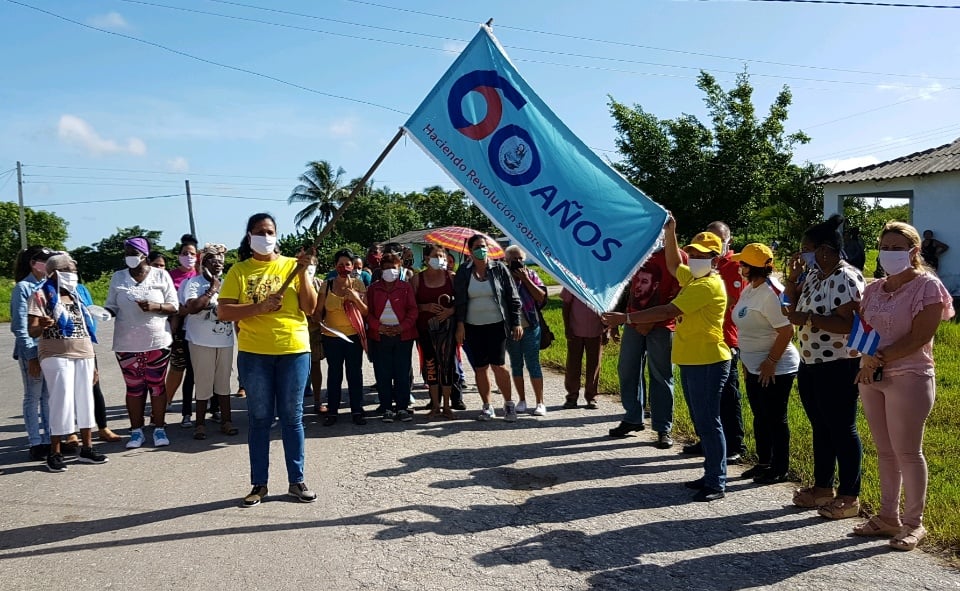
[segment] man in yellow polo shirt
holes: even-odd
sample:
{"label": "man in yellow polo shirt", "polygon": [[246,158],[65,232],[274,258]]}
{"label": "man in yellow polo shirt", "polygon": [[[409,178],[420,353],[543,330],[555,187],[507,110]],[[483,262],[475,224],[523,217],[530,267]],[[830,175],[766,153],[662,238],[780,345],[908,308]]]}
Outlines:
{"label": "man in yellow polo shirt", "polygon": [[672,351],[672,362],[680,367],[682,389],[704,449],[704,476],[685,485],[697,490],[694,501],[710,501],[723,498],[726,481],[726,448],[720,416],[720,398],[723,384],[730,370],[732,353],[724,341],[723,323],[726,300],[725,287],[715,268],[723,246],[721,239],[711,232],[700,233],[683,249],[689,257],[688,265],[682,263],[675,232],[676,223],[671,214],[664,227],[664,237],[667,268],[677,279],[681,287],[679,294],[670,303],[637,312],[604,314],[604,321],[610,324],[657,322],[678,316]]}

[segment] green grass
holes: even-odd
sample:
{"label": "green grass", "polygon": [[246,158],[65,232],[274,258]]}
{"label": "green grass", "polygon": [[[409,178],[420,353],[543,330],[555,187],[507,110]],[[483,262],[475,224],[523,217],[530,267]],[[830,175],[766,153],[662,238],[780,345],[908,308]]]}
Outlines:
{"label": "green grass", "polygon": [[[957,434],[960,417],[960,324],[942,323],[938,331],[935,342],[935,357],[937,364],[937,399],[926,425],[923,450],[929,466],[929,485],[925,524],[930,532],[928,539],[932,545],[955,556],[960,556],[960,477],[960,439]],[[788,416],[791,432],[791,466],[795,479],[808,485],[812,480],[812,440],[811,431],[794,385]],[[860,413],[859,428],[864,447],[863,481],[861,501],[867,510],[873,512],[878,508],[880,498],[876,452],[867,423]],[[543,314],[557,338],[551,347],[542,352],[542,361],[546,366],[561,370],[565,368],[566,342],[562,327],[561,305],[557,298],[551,298]],[[619,383],[617,375],[619,344],[609,343],[604,349],[601,364],[600,392],[619,397]],[[693,430],[677,374],[675,401],[675,433],[681,438],[693,438]],[[752,414],[743,393],[743,412],[748,448],[753,448]]]}
{"label": "green grass", "polygon": [[538,265],[529,265],[528,268],[536,272],[545,286],[550,286],[560,285],[553,277]]}
{"label": "green grass", "polygon": [[12,279],[0,278],[0,322],[10,322],[10,303],[12,291],[15,283]]}

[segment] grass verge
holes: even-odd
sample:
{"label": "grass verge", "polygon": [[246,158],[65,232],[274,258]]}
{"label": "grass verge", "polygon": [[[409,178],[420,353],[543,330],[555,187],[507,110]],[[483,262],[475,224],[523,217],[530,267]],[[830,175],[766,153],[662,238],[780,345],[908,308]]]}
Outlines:
{"label": "grass verge", "polygon": [[[10,322],[10,304],[12,291],[15,283],[12,279],[6,278],[0,278],[0,322]],[[111,274],[105,274],[96,280],[85,283],[92,296],[95,303],[102,306],[105,302],[110,282]]]}

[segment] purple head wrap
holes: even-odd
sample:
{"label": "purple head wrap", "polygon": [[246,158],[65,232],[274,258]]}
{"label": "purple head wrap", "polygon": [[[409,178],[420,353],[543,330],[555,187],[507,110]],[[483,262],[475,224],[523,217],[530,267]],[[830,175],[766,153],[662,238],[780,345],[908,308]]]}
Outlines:
{"label": "purple head wrap", "polygon": [[146,238],[140,237],[135,237],[127,239],[123,242],[126,247],[127,245],[131,246],[140,252],[145,256],[149,256],[150,249],[149,244]]}

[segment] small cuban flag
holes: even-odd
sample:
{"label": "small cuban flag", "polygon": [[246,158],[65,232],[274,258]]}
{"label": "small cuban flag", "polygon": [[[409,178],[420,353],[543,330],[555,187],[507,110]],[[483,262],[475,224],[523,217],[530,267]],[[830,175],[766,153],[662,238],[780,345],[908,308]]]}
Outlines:
{"label": "small cuban flag", "polygon": [[784,286],[771,276],[768,276],[766,283],[778,298],[781,306],[786,307],[790,305],[790,301],[785,292]]}
{"label": "small cuban flag", "polygon": [[853,326],[847,342],[847,347],[854,349],[864,354],[873,355],[876,353],[880,340],[880,336],[878,332],[865,321],[859,313],[855,313],[854,317]]}

